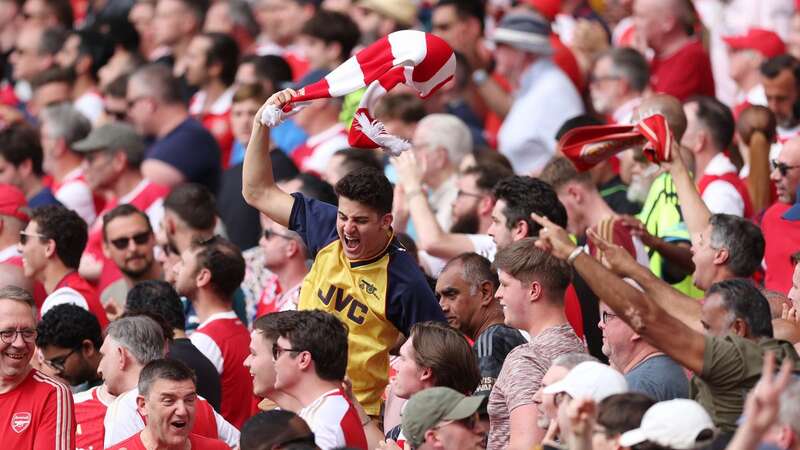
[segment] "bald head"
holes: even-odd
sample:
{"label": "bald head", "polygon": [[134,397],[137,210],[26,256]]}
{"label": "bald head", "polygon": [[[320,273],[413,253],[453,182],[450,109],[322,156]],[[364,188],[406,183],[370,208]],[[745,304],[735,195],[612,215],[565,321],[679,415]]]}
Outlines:
{"label": "bald head", "polygon": [[32,281],[24,276],[22,267],[10,264],[0,264],[0,286],[16,286],[29,292],[33,292],[33,285]]}
{"label": "bald head", "polygon": [[660,114],[665,117],[672,132],[677,142],[680,142],[687,127],[687,119],[680,101],[674,97],[662,94],[658,94],[644,99],[634,113],[634,121],[656,114]]}

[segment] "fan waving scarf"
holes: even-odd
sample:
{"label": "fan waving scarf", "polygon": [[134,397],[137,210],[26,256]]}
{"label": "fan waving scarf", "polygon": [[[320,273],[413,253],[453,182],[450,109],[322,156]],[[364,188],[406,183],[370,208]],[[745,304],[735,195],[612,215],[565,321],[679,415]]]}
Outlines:
{"label": "fan waving scarf", "polygon": [[578,127],[566,133],[560,140],[560,145],[562,153],[573,162],[577,170],[586,171],[613,155],[629,148],[636,147],[643,148],[644,155],[654,163],[671,161],[672,157],[671,151],[673,136],[664,117],[660,113],[641,120],[635,125],[609,125]]}
{"label": "fan waving scarf", "polygon": [[456,60],[452,50],[444,40],[432,34],[414,30],[402,30],[390,34],[358,52],[319,81],[303,87],[281,111],[277,107],[265,108],[260,119],[266,126],[274,126],[301,107],[303,102],[318,99],[344,96],[365,87],[366,91],[361,100],[350,129],[348,138],[350,146],[358,148],[383,148],[395,155],[411,147],[408,142],[387,132],[383,124],[373,118],[371,111],[379,99],[398,84],[402,83],[414,89],[421,98],[427,98],[452,78],[455,72]]}

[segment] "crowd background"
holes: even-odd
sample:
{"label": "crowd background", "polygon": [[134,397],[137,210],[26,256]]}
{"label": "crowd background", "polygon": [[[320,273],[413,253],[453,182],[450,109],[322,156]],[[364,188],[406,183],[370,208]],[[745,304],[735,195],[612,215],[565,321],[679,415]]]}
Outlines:
{"label": "crowd background", "polygon": [[[529,449],[800,449],[800,68],[800,1],[779,0],[0,0],[0,437],[13,449],[189,448]],[[426,98],[400,83],[370,109],[388,132],[411,143],[400,155],[349,146],[348,131],[364,91],[311,101],[277,126],[261,122],[265,105],[282,109],[303,86],[332,80],[330,72],[410,28],[440,36],[456,52],[454,78]],[[663,116],[672,136],[669,159],[657,160],[635,145],[597,163],[560,147],[561,137],[639,123],[655,113]]]}

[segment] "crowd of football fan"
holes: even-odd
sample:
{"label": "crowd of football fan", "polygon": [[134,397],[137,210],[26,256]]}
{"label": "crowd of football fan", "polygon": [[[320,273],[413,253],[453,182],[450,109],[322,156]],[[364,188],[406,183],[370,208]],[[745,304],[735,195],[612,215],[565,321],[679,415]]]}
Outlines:
{"label": "crowd of football fan", "polygon": [[[10,450],[203,449],[615,450],[800,449],[800,0],[0,0],[0,443]],[[401,154],[350,147],[347,133],[364,91],[314,100],[277,125],[262,119],[262,111],[287,110],[298,89],[320,81],[358,52],[405,28],[437,34],[453,48],[457,63],[453,79],[425,99],[402,84],[389,92],[371,110],[387,131],[412,144]],[[651,158],[639,148],[625,149],[585,170],[580,156],[561,149],[560,139],[598,125],[634,125],[654,114],[662,115],[672,134],[671,158]]]}

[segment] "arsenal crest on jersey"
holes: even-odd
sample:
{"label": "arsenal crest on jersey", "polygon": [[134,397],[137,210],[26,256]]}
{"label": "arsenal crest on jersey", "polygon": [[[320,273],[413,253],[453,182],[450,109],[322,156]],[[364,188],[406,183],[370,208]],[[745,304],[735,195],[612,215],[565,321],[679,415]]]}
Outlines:
{"label": "arsenal crest on jersey", "polygon": [[31,420],[31,412],[17,412],[12,416],[11,423],[11,427],[17,434],[21,433],[29,427]]}

